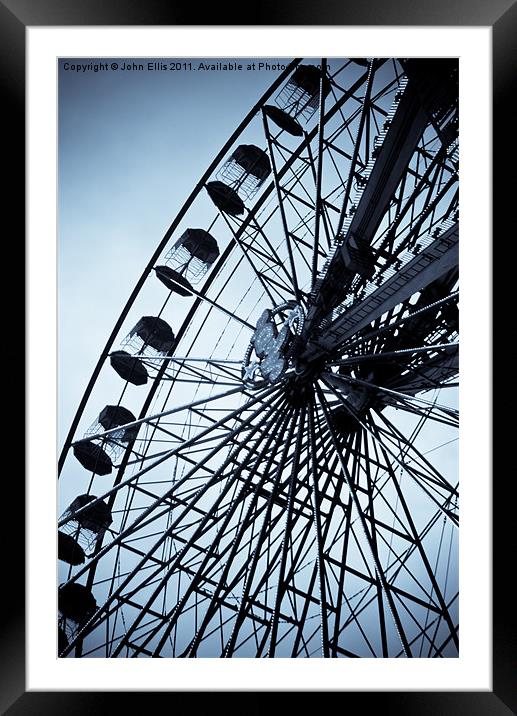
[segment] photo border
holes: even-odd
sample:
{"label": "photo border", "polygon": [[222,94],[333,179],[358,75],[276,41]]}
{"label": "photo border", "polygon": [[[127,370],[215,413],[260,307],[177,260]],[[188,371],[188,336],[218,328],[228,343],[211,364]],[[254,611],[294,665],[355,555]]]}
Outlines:
{"label": "photo border", "polygon": [[[517,4],[500,0],[472,8],[457,0],[443,0],[433,3],[384,0],[381,10],[373,7],[373,0],[368,0],[360,6],[332,8],[330,3],[318,3],[317,8],[297,6],[296,10],[277,7],[273,10],[266,2],[244,23],[226,22],[225,12],[219,6],[208,12],[202,24],[208,26],[217,9],[216,24],[281,25],[483,25],[492,27],[493,51],[493,136],[499,138],[499,146],[494,146],[493,173],[497,189],[494,193],[494,232],[501,233],[504,214],[516,197],[509,195],[513,182],[504,183],[505,167],[512,166],[510,152],[515,152],[513,139],[505,139],[514,133],[507,110],[511,92],[515,94],[515,38],[517,34]],[[102,8],[94,1],[73,4],[62,0],[5,0],[0,6],[0,43],[3,96],[6,100],[7,140],[13,159],[5,164],[9,180],[5,204],[11,215],[19,217],[24,211],[25,30],[27,26],[106,25],[198,25],[190,19],[197,11],[180,10],[153,2],[142,3],[105,0]],[[507,589],[508,566],[515,554],[515,536],[510,534],[512,502],[508,498],[505,482],[513,481],[511,471],[507,468],[499,472],[499,482],[494,480],[493,561],[493,692],[346,692],[347,709],[363,705],[365,697],[370,708],[382,708],[383,712],[402,714],[491,714],[504,716],[517,707],[514,679],[515,659],[515,621],[511,590]],[[15,543],[6,541],[4,574],[9,575],[7,595],[10,609],[4,611],[0,647],[2,673],[0,706],[3,713],[18,714],[104,713],[120,703],[121,693],[104,694],[93,692],[25,692],[24,548],[20,525]],[[504,259],[500,258],[495,304],[500,310],[494,312],[494,332],[502,331],[503,312],[509,305],[509,296],[505,294],[512,281],[509,254],[513,248],[512,232],[507,234]],[[213,710],[228,706],[226,695],[178,692],[167,694],[154,692],[153,696],[166,697],[175,711],[192,710],[204,701]],[[248,693],[232,693],[232,711],[259,713],[264,710],[269,692],[256,693],[251,701]],[[24,485],[15,473],[9,476],[9,504],[24,505]],[[510,438],[508,421],[500,421],[499,431],[494,436],[494,455],[503,454]],[[505,394],[503,369],[493,377],[501,384],[499,393]],[[142,702],[138,693],[129,694],[134,706]],[[301,696],[308,707],[310,695],[305,693]]]}

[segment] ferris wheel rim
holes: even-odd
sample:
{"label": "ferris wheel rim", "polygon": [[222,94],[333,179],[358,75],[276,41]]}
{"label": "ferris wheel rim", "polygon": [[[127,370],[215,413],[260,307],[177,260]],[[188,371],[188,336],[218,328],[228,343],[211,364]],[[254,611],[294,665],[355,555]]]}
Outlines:
{"label": "ferris wheel rim", "polygon": [[[269,186],[265,188],[256,203],[255,203],[243,222],[243,225],[247,226],[249,222],[253,220],[256,215],[256,213],[262,204],[273,191],[274,187],[274,183],[272,181]],[[229,243],[216,265],[213,272],[207,282],[206,287],[207,288],[211,285],[211,281],[215,280],[223,266],[227,257],[225,255],[228,250],[228,256],[230,252],[236,245],[235,240],[233,243]],[[150,403],[154,396],[154,392],[160,384],[161,378],[159,371],[148,392],[146,400],[144,404],[143,412],[143,416],[138,418],[140,421],[145,422],[148,408]],[[191,323],[200,304],[199,298],[188,312],[187,316],[183,322],[178,335],[182,337]],[[125,465],[122,465],[117,474],[122,479],[124,475]],[[403,643],[403,651],[407,654],[408,644]],[[298,416],[295,421],[293,417],[293,432],[297,423]],[[257,104],[263,103],[264,105],[265,101],[263,98]],[[314,137],[316,129],[312,130],[312,137]],[[300,152],[303,147],[303,143],[300,143]],[[128,449],[125,455],[129,455],[130,450]],[[301,431],[299,429],[298,436],[301,436]],[[308,134],[305,140],[308,143]],[[223,149],[219,154],[224,154]],[[239,229],[242,235],[243,229]],[[117,654],[118,652],[119,647],[117,647],[116,652]],[[239,134],[234,141],[237,141]],[[324,402],[320,401],[323,407]],[[206,290],[204,285],[202,290]],[[199,187],[199,191],[196,194],[200,191],[202,187]],[[273,647],[273,656],[274,654],[274,645]],[[271,391],[275,391],[273,387]],[[252,117],[248,120],[251,121]],[[245,127],[241,130],[244,131]],[[324,412],[325,418],[327,417]],[[278,622],[276,622],[276,623],[278,627]],[[97,560],[101,558],[98,557]]]}

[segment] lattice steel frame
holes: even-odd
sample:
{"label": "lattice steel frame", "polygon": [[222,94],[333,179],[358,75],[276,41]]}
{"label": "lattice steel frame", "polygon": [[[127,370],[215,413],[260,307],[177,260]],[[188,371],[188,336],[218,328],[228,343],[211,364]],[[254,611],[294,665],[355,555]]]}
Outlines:
{"label": "lattice steel frame", "polygon": [[[84,566],[69,570],[68,578],[91,587],[99,606],[61,656],[384,657],[457,656],[458,643],[457,543],[458,489],[455,464],[446,476],[425,454],[430,429],[451,442],[459,420],[453,399],[458,371],[458,198],[457,93],[449,65],[426,75],[417,61],[369,60],[367,67],[323,59],[320,65],[331,81],[331,94],[321,98],[314,126],[308,125],[302,138],[287,137],[262,110],[300,62],[295,59],[245,118],[199,182],[149,262],[115,326],[83,397],[60,458],[63,480],[68,473],[65,459],[87,405],[98,377],[134,303],[158,258],[166,251],[181,220],[193,214],[204,185],[252,124],[260,121],[273,175],[242,219],[214,212],[227,244],[186,311],[173,351],[164,357],[143,358],[154,377],[139,410],[139,437],[126,448],[109,488],[99,495],[118,516],[113,532],[98,541],[94,555]],[[254,390],[242,382],[240,346],[248,343],[261,310],[288,301],[303,305],[307,318],[291,366],[279,382]],[[357,234],[371,249],[375,265],[373,277],[346,272],[346,242]],[[367,389],[372,401],[358,413],[351,404],[350,393]],[[333,416],[338,407],[348,412],[355,429],[340,432]],[[231,276],[244,287],[237,302]],[[213,337],[222,316],[226,322],[222,335]],[[189,399],[178,404],[175,392],[187,391]],[[104,439],[120,427],[89,438]]]}

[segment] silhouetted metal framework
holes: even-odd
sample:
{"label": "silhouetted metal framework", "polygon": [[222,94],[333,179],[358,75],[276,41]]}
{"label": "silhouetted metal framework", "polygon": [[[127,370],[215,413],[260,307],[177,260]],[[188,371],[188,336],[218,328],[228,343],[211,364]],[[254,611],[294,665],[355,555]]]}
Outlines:
{"label": "silhouetted metal framework", "polygon": [[[86,480],[91,500],[60,518],[60,530],[100,502],[112,520],[82,564],[68,564],[63,597],[61,656],[140,657],[447,657],[458,655],[458,485],[455,452],[459,416],[455,402],[458,370],[458,93],[456,60],[294,60],[247,115],[205,173],[152,256],[114,328],[83,397],[60,458],[62,480]],[[188,258],[202,253],[195,240],[210,235],[210,254],[195,286],[185,280],[181,262],[164,268],[182,235],[190,237]],[[106,404],[115,415],[139,415],[136,419],[107,429],[96,417]],[[116,347],[141,322],[139,350],[126,357]],[[110,476],[92,462],[116,441]],[[88,609],[73,604],[74,584],[84,585]],[[120,387],[120,397],[104,392],[115,380]],[[168,337],[152,347],[163,325]],[[158,308],[147,316],[151,292]],[[69,629],[67,614],[81,613]],[[248,182],[254,191],[237,194]],[[93,423],[100,431],[80,429]],[[145,308],[138,303],[147,290]]]}

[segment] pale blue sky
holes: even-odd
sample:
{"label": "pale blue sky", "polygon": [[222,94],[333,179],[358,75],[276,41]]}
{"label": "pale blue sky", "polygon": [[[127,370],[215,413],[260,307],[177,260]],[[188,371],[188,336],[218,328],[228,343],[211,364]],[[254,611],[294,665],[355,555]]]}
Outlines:
{"label": "pale blue sky", "polygon": [[[237,125],[279,73],[274,71],[210,72],[187,71],[99,72],[78,73],[62,69],[67,60],[61,60],[59,70],[59,379],[60,386],[59,429],[62,440],[103,345],[132,289],[154,249],[203,172]],[[113,62],[115,58],[96,58],[96,62]],[[135,62],[147,63],[147,59],[137,58]]]}

